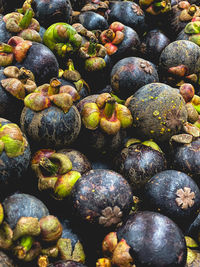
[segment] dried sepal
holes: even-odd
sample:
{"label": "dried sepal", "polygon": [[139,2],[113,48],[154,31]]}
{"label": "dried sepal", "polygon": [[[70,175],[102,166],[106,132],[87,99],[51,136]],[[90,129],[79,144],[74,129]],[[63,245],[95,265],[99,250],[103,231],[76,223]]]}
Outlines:
{"label": "dried sepal", "polygon": [[195,193],[193,192],[191,192],[191,188],[187,187],[182,188],[177,190],[176,193],[176,197],[177,195],[176,201],[177,205],[181,207],[182,209],[186,209],[190,208],[194,205]]}
{"label": "dried sepal", "polygon": [[1,84],[4,89],[12,95],[17,98],[23,100],[25,96],[25,88],[22,82],[15,78],[9,78],[1,80]]}
{"label": "dried sepal", "polygon": [[85,127],[89,129],[93,130],[97,129],[98,126],[100,121],[100,114],[99,109],[96,103],[85,103],[81,113],[82,119],[82,121]]}
{"label": "dried sepal", "polygon": [[125,105],[117,104],[116,107],[116,111],[117,117],[120,121],[121,125],[122,128],[126,128],[131,126],[133,122],[133,118],[130,111]]}
{"label": "dried sepal", "polygon": [[64,85],[60,87],[59,94],[63,93],[67,93],[67,94],[71,95],[73,101],[76,101],[80,99],[80,96],[78,92],[73,86],[68,85]]}
{"label": "dried sepal", "polygon": [[112,264],[117,266],[124,267],[133,267],[134,265],[134,261],[129,252],[130,250],[130,246],[127,244],[125,239],[122,239],[117,245],[113,253],[112,260]]}
{"label": "dried sepal", "polygon": [[97,106],[101,109],[105,106],[106,101],[111,98],[111,95],[108,93],[103,93],[101,94],[97,97],[96,102]]}
{"label": "dried sepal", "polygon": [[57,217],[56,217],[52,215],[48,215],[43,217],[39,220],[40,230],[41,228],[40,236],[43,241],[47,242],[51,242],[56,241],[61,237],[63,228],[60,222]]}
{"label": "dried sepal", "polygon": [[100,126],[103,131],[109,135],[113,135],[117,134],[117,133],[120,129],[121,128],[121,124],[119,119],[113,119],[107,120],[106,118],[102,117],[100,120]]}
{"label": "dried sepal", "polygon": [[58,93],[60,94],[56,94],[49,97],[50,100],[57,106],[62,109],[64,113],[67,113],[72,106],[73,104],[73,100],[70,94],[66,93]]}
{"label": "dried sepal", "polygon": [[192,124],[188,122],[186,122],[185,124],[184,122],[183,129],[185,132],[186,133],[187,133],[193,136],[194,137],[199,137],[200,135],[200,129],[193,124]]}
{"label": "dried sepal", "polygon": [[9,250],[11,247],[13,243],[13,232],[9,225],[4,221],[0,226],[0,249],[7,250]]}

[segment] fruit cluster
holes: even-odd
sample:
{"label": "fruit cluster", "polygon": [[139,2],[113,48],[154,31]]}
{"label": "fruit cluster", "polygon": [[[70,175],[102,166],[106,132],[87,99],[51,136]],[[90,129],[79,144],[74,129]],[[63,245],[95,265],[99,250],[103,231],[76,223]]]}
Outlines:
{"label": "fruit cluster", "polygon": [[9,267],[151,267],[200,267],[200,59],[200,4],[198,0],[136,0],[132,1],[114,0],[107,1],[101,0],[0,0],[0,266]]}

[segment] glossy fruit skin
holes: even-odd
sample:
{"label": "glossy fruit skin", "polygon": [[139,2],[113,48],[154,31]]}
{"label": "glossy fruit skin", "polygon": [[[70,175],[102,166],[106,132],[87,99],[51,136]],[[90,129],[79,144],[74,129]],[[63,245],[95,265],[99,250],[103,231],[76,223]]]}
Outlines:
{"label": "glossy fruit skin", "polygon": [[19,68],[23,67],[33,72],[37,86],[41,85],[45,83],[49,83],[50,79],[58,76],[59,66],[58,62],[55,56],[51,50],[43,44],[34,42],[31,43],[33,43],[28,52],[25,59],[20,63],[16,63],[15,65]]}
{"label": "glossy fruit skin", "polygon": [[131,1],[122,1],[118,2],[113,2],[111,5],[110,11],[108,15],[108,21],[110,25],[113,21],[118,21],[129,27],[133,28],[138,34],[140,36],[147,30],[147,26],[145,22],[145,17],[144,13],[138,4],[134,3]]}
{"label": "glossy fruit skin", "polygon": [[131,185],[134,192],[137,190],[141,190],[145,185],[150,178],[157,173],[162,171],[167,168],[167,162],[164,153],[163,153],[143,144],[133,144],[128,147],[124,148],[117,154],[113,160],[114,169],[119,173],[125,177]]}
{"label": "glossy fruit skin", "polygon": [[[153,176],[147,183],[145,187],[144,193],[144,197],[145,201],[151,210],[157,211],[159,208],[159,212],[167,216],[177,223],[181,229],[186,228],[194,219],[197,215],[200,202],[200,192],[198,187],[195,181],[189,176],[183,172],[179,171],[173,170],[165,170]],[[176,200],[180,200],[178,194],[178,190],[183,189],[185,192],[185,188],[189,188],[191,193],[194,192],[193,203],[185,208],[183,208],[183,204],[179,204]]]}
{"label": "glossy fruit skin", "polygon": [[76,107],[72,106],[66,114],[59,108],[55,106],[52,106],[39,112],[34,111],[26,107],[25,106],[21,114],[21,118],[20,122],[22,131],[26,134],[31,146],[34,144],[33,150],[35,147],[52,148],[63,148],[63,146],[68,146],[72,144],[78,136],[80,131],[81,124],[81,120],[80,115]]}
{"label": "glossy fruit skin", "polygon": [[[18,124],[19,125],[21,111],[22,111],[24,105],[22,101],[18,99],[13,96],[2,87],[1,82],[0,85],[0,117],[4,118]],[[0,80],[8,78],[4,75],[3,70],[4,72],[4,67],[1,67],[0,72]]]}
{"label": "glossy fruit skin", "polygon": [[158,64],[159,58],[160,55],[162,51],[170,42],[170,40],[161,30],[157,29],[153,29],[153,30],[148,31],[146,35],[144,37],[141,42],[142,47],[141,49],[142,54],[145,58],[146,59],[154,63],[154,64]]}
{"label": "glossy fruit skin", "polygon": [[2,202],[5,214],[5,219],[12,229],[14,229],[18,220],[22,217],[35,217],[39,219],[45,216],[49,215],[49,213],[48,209],[39,198],[37,198],[33,195],[21,193],[17,192],[13,194],[4,199],[3,202]]}
{"label": "glossy fruit skin", "polygon": [[126,222],[117,230],[117,234],[118,240],[125,239],[128,245],[131,247],[130,252],[135,262],[136,266],[147,267],[145,266],[156,267],[160,266],[165,267],[172,267],[179,266],[184,267],[186,262],[186,257],[187,253],[185,240],[182,232],[180,229],[172,220],[165,216],[156,212],[146,211],[140,211],[135,214],[130,215]]}
{"label": "glossy fruit skin", "polygon": [[[185,102],[181,95],[178,93],[178,89],[173,88],[167,84],[161,83],[151,83],[144,86],[137,90],[135,94],[131,96],[131,98],[127,106],[130,110],[134,119],[133,125],[132,129],[138,138],[151,139],[155,140],[159,144],[167,142],[174,134],[178,134],[182,128],[182,123],[187,121],[187,111],[185,106]],[[172,110],[175,103],[176,103],[177,112],[176,110],[171,113]],[[171,118],[175,118],[175,124],[173,124]],[[144,110],[149,111],[145,114]],[[162,114],[168,114],[167,117]],[[180,117],[181,119],[179,123]]]}
{"label": "glossy fruit skin", "polygon": [[91,31],[94,30],[104,30],[108,28],[109,26],[107,21],[104,17],[99,14],[92,11],[88,11],[81,13],[79,16],[79,21],[86,29]]}
{"label": "glossy fruit skin", "polygon": [[[75,216],[84,222],[92,226],[92,225],[101,229],[109,229],[115,228],[117,224],[120,221],[125,219],[130,210],[132,202],[132,191],[127,181],[119,174],[111,170],[97,169],[95,170],[91,170],[83,175],[76,183],[72,190],[71,199],[74,211]],[[117,218],[120,220],[113,221],[109,223],[105,223],[101,222],[101,217],[104,213],[104,210],[109,207],[110,209],[114,209],[114,207],[118,207],[118,209],[122,211],[121,218]]]}
{"label": "glossy fruit skin", "polygon": [[33,5],[33,9],[35,13],[35,17],[39,22],[42,27],[47,28],[54,23],[59,22],[64,22],[69,23],[72,10],[71,4],[69,0],[42,0],[34,0]]}

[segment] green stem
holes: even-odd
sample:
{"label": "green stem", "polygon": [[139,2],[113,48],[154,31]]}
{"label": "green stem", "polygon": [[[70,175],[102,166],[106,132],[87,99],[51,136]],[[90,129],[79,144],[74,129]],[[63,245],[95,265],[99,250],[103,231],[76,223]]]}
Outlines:
{"label": "green stem", "polygon": [[75,70],[74,65],[72,59],[69,59],[67,62],[67,69],[66,70],[74,71]]}
{"label": "green stem", "polygon": [[119,104],[125,104],[125,100],[120,99],[119,97],[112,93],[111,92],[111,96],[115,98],[116,102]]}
{"label": "green stem", "polygon": [[111,118],[114,112],[115,108],[116,101],[114,97],[110,97],[112,98],[109,98],[106,102],[104,110],[104,113],[105,115],[108,119]]}
{"label": "green stem", "polygon": [[46,157],[44,157],[40,159],[39,165],[46,171],[52,175],[57,173],[58,172],[59,166],[56,164],[55,164]]}
{"label": "green stem", "polygon": [[12,53],[13,51],[13,47],[9,45],[2,42],[0,42],[0,53],[4,52],[5,53]]}
{"label": "green stem", "polygon": [[30,24],[33,17],[33,13],[32,9],[28,9],[22,19],[19,24],[20,27],[24,29],[28,28],[28,27]]}
{"label": "green stem", "polygon": [[61,83],[58,79],[54,78],[50,81],[50,85],[48,89],[48,93],[49,97],[51,95],[58,94],[59,92],[59,90]]}
{"label": "green stem", "polygon": [[33,244],[34,240],[32,236],[24,236],[23,238],[22,236],[19,246],[15,247],[15,252],[18,258],[21,259],[25,258],[26,257],[26,253],[30,250]]}

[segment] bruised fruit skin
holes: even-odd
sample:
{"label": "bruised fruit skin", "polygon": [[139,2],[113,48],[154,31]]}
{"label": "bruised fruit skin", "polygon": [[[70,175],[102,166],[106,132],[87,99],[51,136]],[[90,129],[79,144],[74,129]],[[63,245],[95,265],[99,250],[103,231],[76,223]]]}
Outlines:
{"label": "bruised fruit skin", "polygon": [[99,226],[102,228],[115,227],[126,217],[130,210],[132,203],[132,192],[130,186],[126,180],[119,174],[115,172],[110,170],[96,169],[97,170],[92,170],[82,175],[81,179],[78,180],[74,187],[72,191],[71,199],[75,215],[79,218],[84,222],[94,225]]}
{"label": "bruised fruit skin", "polygon": [[12,229],[14,229],[18,221],[21,217],[34,217],[39,219],[50,214],[47,208],[42,201],[35,197],[35,196],[29,194],[17,193],[16,193],[11,195],[4,199],[2,203],[4,209],[5,215],[5,221],[9,224]]}
{"label": "bruised fruit skin", "polygon": [[138,57],[128,57],[120,60],[114,65],[111,71],[110,78],[111,85],[114,93],[118,96],[123,99],[125,99],[132,95],[134,93],[141,87],[147,84],[155,82],[159,82],[159,79],[157,71],[155,65],[149,61]]}
{"label": "bruised fruit skin", "polygon": [[178,90],[171,87],[163,83],[150,83],[140,88],[135,94],[131,96],[127,106],[131,112],[133,117],[133,127],[134,133],[136,130],[141,137],[141,134],[144,138],[148,139],[159,140],[156,142],[161,143],[167,141],[174,135],[179,133],[182,131],[183,125],[187,120],[188,116],[187,110],[185,106],[185,102]]}
{"label": "bruised fruit skin", "polygon": [[7,188],[7,190],[12,191],[17,185],[18,187],[23,175],[26,171],[28,167],[30,159],[31,153],[28,141],[17,124],[12,123],[9,121],[2,118],[0,120],[0,155],[1,163],[0,165],[1,181],[0,181],[2,188]]}
{"label": "bruised fruit skin", "polygon": [[[133,259],[134,265],[143,267],[147,266],[167,266],[171,267],[178,266],[185,266],[186,261],[187,251],[185,239],[183,234],[179,227],[175,224],[172,220],[165,216],[156,212],[146,211],[141,211],[134,214],[130,215],[126,221],[117,231],[118,242],[125,240],[127,244],[130,248],[129,252]],[[119,259],[121,258],[121,254],[119,250],[118,255]]]}

